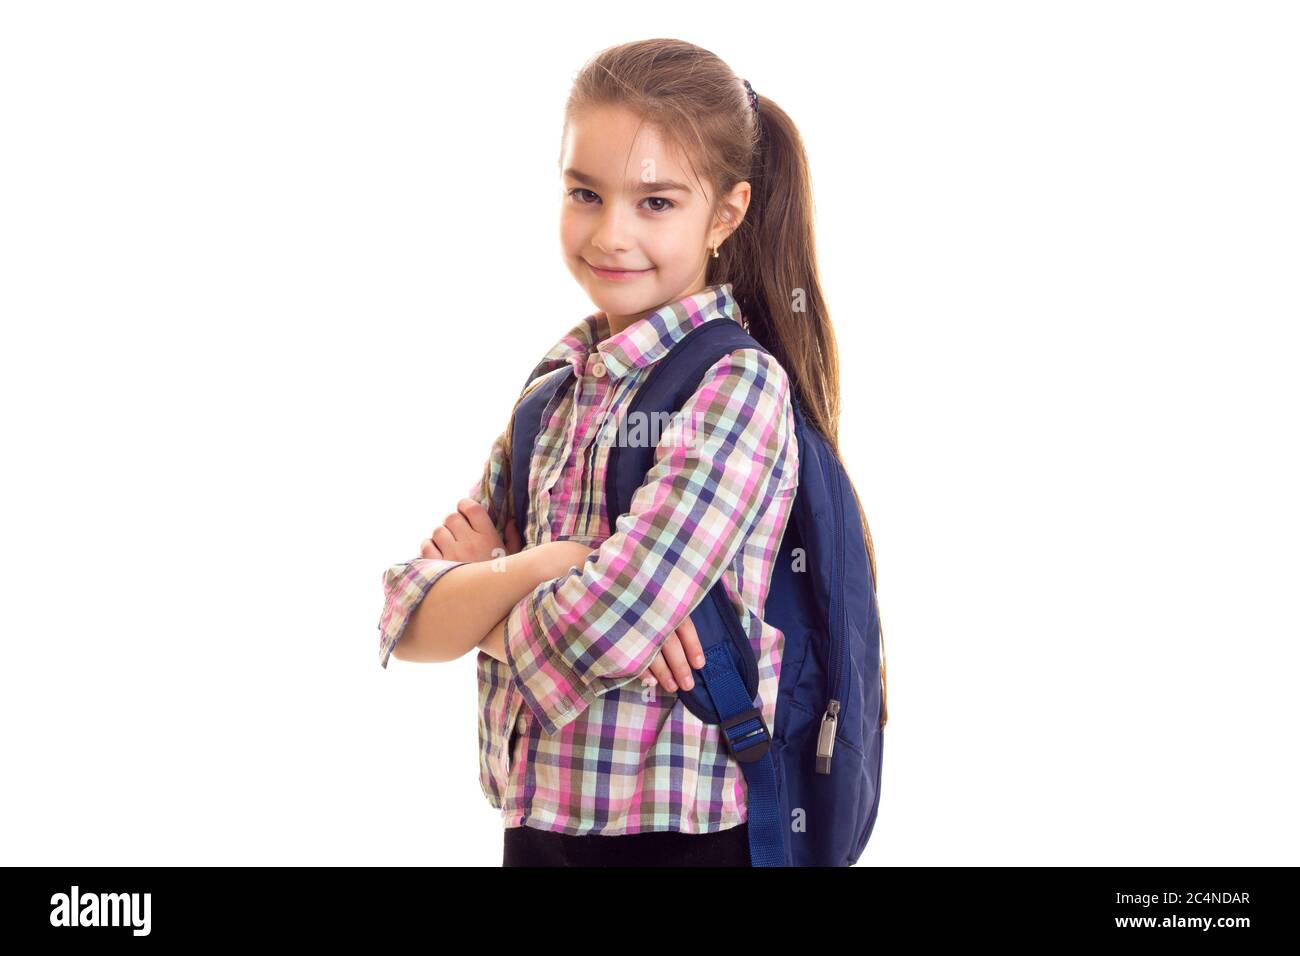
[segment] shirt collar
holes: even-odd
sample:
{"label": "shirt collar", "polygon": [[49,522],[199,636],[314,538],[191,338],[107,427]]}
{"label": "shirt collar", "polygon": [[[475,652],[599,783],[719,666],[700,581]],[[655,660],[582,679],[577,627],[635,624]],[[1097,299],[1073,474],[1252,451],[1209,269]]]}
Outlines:
{"label": "shirt collar", "polygon": [[731,282],[708,285],[700,291],[667,304],[639,319],[619,333],[610,336],[607,315],[602,310],[588,315],[578,323],[551,348],[532,373],[533,378],[569,364],[579,376],[583,373],[587,359],[593,347],[600,353],[609,377],[616,380],[635,368],[647,367],[664,355],[693,329],[707,321],[723,317],[742,323],[740,310],[735,300]]}

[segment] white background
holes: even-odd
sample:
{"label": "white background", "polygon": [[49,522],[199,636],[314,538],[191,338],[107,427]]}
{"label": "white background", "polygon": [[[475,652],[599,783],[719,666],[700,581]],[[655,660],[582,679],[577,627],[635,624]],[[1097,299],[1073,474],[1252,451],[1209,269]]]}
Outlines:
{"label": "white background", "polygon": [[590,306],[559,258],[557,157],[563,99],[581,63],[605,45],[662,35],[710,48],[799,123],[813,166],[821,270],[844,361],[844,451],[876,537],[891,711],[878,822],[861,864],[1296,864],[1297,860],[1296,383],[1300,222],[1297,15],[1288,3],[1094,3],[506,5],[219,3],[15,4],[0,7],[0,386],[3,409],[0,857],[5,864],[501,864],[501,823],[478,787],[474,664],[377,664],[382,571],[410,555],[474,481],[530,367]]}

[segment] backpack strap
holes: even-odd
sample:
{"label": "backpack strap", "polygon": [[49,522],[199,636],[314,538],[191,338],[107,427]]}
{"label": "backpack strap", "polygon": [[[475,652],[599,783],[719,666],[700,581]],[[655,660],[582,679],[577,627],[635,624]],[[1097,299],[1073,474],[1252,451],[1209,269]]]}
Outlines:
{"label": "backpack strap", "polygon": [[[758,679],[757,659],[720,579],[690,613],[706,659],[691,690],[679,689],[677,693],[684,706],[704,722],[719,725],[724,743],[746,779],[750,851],[752,866],[788,866],[790,850],[786,822],[782,819],[774,759],[770,749],[773,736],[755,702]],[[735,321],[726,317],[709,320],[694,328],[658,360],[634,395],[626,415],[640,413],[645,421],[656,415],[675,414],[699,388],[705,372],[723,357],[741,348],[766,350]],[[616,528],[616,519],[629,513],[632,499],[654,463],[655,448],[647,442],[637,446],[615,442],[611,447],[606,482],[611,534]]]}
{"label": "backpack strap", "polygon": [[561,385],[566,381],[570,367],[564,366],[536,379],[531,378],[524,388],[525,395],[518,404],[513,418],[510,455],[512,504],[516,527],[522,539],[527,534],[527,520],[530,506],[529,481],[532,452],[542,424],[541,419],[545,409]]}

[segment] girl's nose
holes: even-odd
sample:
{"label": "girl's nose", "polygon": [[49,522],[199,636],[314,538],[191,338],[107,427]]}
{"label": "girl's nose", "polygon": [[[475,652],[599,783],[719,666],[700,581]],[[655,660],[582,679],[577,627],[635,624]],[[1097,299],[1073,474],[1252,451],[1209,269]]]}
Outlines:
{"label": "girl's nose", "polygon": [[603,211],[592,237],[592,243],[607,254],[612,254],[624,251],[632,247],[631,238],[626,219],[617,211]]}

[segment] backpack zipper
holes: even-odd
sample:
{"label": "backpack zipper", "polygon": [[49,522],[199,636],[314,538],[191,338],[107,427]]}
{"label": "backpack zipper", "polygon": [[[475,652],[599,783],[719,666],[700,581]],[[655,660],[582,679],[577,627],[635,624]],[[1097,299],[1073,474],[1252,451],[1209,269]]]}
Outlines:
{"label": "backpack zipper", "polygon": [[833,749],[836,735],[841,703],[834,695],[838,692],[843,652],[843,620],[842,579],[845,543],[843,531],[844,521],[838,474],[832,478],[832,492],[837,514],[835,533],[839,551],[838,560],[833,571],[835,579],[832,583],[830,616],[832,620],[830,673],[828,679],[828,702],[819,731],[816,758],[816,773],[830,774]]}

